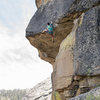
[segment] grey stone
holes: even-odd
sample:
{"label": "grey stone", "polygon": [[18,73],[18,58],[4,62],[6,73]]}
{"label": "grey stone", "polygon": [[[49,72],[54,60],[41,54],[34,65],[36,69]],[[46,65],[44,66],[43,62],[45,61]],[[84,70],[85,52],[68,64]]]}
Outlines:
{"label": "grey stone", "polygon": [[60,16],[62,16],[68,12],[68,10],[72,4],[75,0],[52,0],[52,1],[47,3],[45,6],[41,6],[37,11],[31,20],[26,30],[26,36],[31,35],[33,35],[42,31],[46,28],[47,21],[48,22],[53,21],[53,22],[58,19],[62,17]]}
{"label": "grey stone", "polygon": [[33,88],[28,90],[26,95],[24,96],[22,100],[50,100],[52,91],[51,80],[49,77],[48,79],[47,79],[44,81],[38,84]]}
{"label": "grey stone", "polygon": [[70,99],[71,100],[100,100],[100,87],[96,88],[88,92],[75,97]]}
{"label": "grey stone", "polygon": [[99,75],[100,73],[100,6],[93,8],[88,11],[85,13],[83,21],[81,26],[77,29],[76,36],[76,41],[74,51],[74,64],[75,74],[78,75]]}
{"label": "grey stone", "polygon": [[26,36],[29,36],[34,35],[43,31],[46,27],[47,22],[53,21],[54,23],[58,21],[61,18],[70,13],[79,11],[83,11],[88,9],[97,4],[99,4],[100,0],[51,0],[51,1],[44,5],[39,8],[38,9],[35,14],[30,21],[30,22],[26,30]]}
{"label": "grey stone", "polygon": [[70,12],[77,11],[75,12],[80,11],[84,11],[88,9],[94,7],[92,6],[96,6],[100,4],[100,0],[76,0],[70,9],[72,11]]}

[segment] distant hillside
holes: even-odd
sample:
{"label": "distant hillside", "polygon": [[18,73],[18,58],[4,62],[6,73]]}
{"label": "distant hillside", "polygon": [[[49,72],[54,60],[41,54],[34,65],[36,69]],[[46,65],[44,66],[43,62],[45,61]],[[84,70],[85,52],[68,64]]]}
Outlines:
{"label": "distant hillside", "polygon": [[26,90],[18,90],[14,89],[16,90],[0,90],[0,100],[22,100],[22,97],[25,96],[26,92]]}

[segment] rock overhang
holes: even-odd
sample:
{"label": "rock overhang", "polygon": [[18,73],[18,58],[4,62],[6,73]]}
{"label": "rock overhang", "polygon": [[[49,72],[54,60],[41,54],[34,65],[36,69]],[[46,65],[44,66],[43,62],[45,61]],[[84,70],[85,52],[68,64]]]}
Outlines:
{"label": "rock overhang", "polygon": [[[76,19],[78,17],[84,12],[92,7],[98,5],[96,4],[100,3],[100,0],[68,0],[53,0],[46,3],[46,4],[39,7],[35,14],[30,21],[30,22],[26,30],[26,37],[29,39],[30,43],[38,49],[40,53],[40,57],[44,60],[48,61],[48,62],[52,63],[54,62],[56,57],[59,50],[59,48],[60,44],[65,37],[70,33],[72,29],[74,24],[73,23],[74,19]],[[54,45],[51,41],[50,36],[49,37],[46,33],[42,34],[41,33],[46,27],[47,22],[49,22],[51,21],[58,26],[56,28],[55,26],[55,31],[56,35],[55,37],[55,41]],[[53,60],[48,60],[51,59]]]}

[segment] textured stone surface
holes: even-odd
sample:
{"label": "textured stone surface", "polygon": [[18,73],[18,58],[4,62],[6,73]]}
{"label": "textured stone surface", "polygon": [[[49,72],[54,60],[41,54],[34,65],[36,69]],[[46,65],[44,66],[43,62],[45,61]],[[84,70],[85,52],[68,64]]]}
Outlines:
{"label": "textured stone surface", "polygon": [[51,83],[51,79],[49,78],[44,81],[40,83],[33,88],[28,91],[25,97],[24,96],[22,100],[50,100],[51,96],[52,88]]}
{"label": "textured stone surface", "polygon": [[71,28],[72,30],[74,23],[73,25],[73,21],[78,15],[79,17],[80,13],[76,13],[75,15],[74,13],[74,17],[72,13],[71,15],[60,20],[58,25],[56,29],[55,27],[54,34],[55,32],[54,43],[52,42],[51,37],[49,34],[45,33],[36,35],[32,37],[28,37],[29,40],[31,44],[37,48],[38,48],[39,52],[40,56],[39,54],[40,58],[41,58],[46,61],[51,62],[49,63],[53,64],[57,55],[59,48],[60,44],[65,37],[71,32]]}
{"label": "textured stone surface", "polygon": [[38,8],[44,5],[49,1],[51,0],[34,0],[36,1],[36,5]]}
{"label": "textured stone surface", "polygon": [[95,89],[94,89],[89,92],[86,93],[78,96],[74,98],[70,99],[71,100],[100,100],[100,87]]}
{"label": "textured stone surface", "polygon": [[100,4],[100,0],[76,0],[70,9],[71,12],[76,11],[84,11],[95,6],[99,5]]}
{"label": "textured stone surface", "polygon": [[78,28],[76,36],[76,41],[74,51],[74,65],[75,71],[77,75],[99,75],[100,73],[100,6],[98,7],[96,7],[91,9],[85,13],[82,25]]}
{"label": "textured stone surface", "polygon": [[[88,9],[92,7],[97,5],[98,3],[99,5],[100,0],[50,0],[52,1],[48,3],[43,6],[40,7],[35,14],[31,20],[26,30],[26,36],[28,36],[36,34],[42,32],[46,26],[47,22],[53,21],[54,22],[58,20],[60,18],[61,18],[70,12],[71,13],[77,11],[75,12],[79,11],[83,11]],[[40,0],[39,0],[39,2],[43,2]]]}
{"label": "textured stone surface", "polygon": [[[72,84],[75,82],[73,81],[75,78],[71,77],[74,75],[73,70],[74,69],[76,75],[82,75],[84,74],[78,74],[78,72],[86,73],[88,72],[86,71],[91,72],[91,70],[93,63],[96,64],[100,63],[99,62],[99,58],[100,58],[98,55],[99,49],[99,29],[99,9],[100,8],[99,6],[91,9],[84,14],[83,12],[82,16],[79,19],[78,23],[73,26],[76,26],[75,28],[73,27],[73,29],[71,33],[64,39],[60,46],[59,52],[56,58],[55,64],[54,67],[54,73],[53,71],[54,77],[53,76],[54,84],[53,82],[55,90],[58,91],[63,91],[60,94],[63,99],[61,100],[66,100],[70,97],[84,93],[88,92],[90,90],[95,87],[99,86],[100,77],[98,76],[94,76],[92,75],[99,75],[99,73],[96,73],[100,70],[96,70],[96,66],[94,66],[94,71],[92,72],[97,74],[89,74],[89,73],[84,75],[86,77],[81,78],[82,76],[78,79],[77,78],[75,79],[78,80],[78,85],[75,86],[79,87],[77,90],[77,88],[73,90],[72,88],[76,85]],[[91,65],[88,67],[90,67],[89,69],[83,66],[87,64]],[[80,58],[80,59],[76,57],[80,57],[79,55],[85,59]],[[92,50],[93,50],[92,54],[88,55]],[[92,76],[93,76],[93,77],[87,77],[88,75]],[[78,63],[81,62],[83,63],[83,65]],[[70,95],[70,90],[73,93],[71,94]],[[80,66],[78,67],[77,65],[79,64]],[[70,34],[73,33],[74,33],[74,35]],[[88,51],[88,53],[84,52],[87,51]],[[74,59],[73,61],[73,57],[74,55]],[[94,56],[98,56],[95,58]],[[68,54],[66,53],[67,51],[68,53]],[[85,41],[87,42],[82,42]],[[80,70],[77,69],[79,68]],[[78,29],[76,28],[78,27]],[[90,33],[89,31],[90,29]],[[74,53],[73,51],[74,49]],[[74,61],[74,65],[73,63]],[[75,91],[76,89],[76,93]],[[77,32],[76,30],[77,29]],[[88,58],[90,59],[87,59]],[[93,61],[90,61],[91,60]],[[83,71],[84,69],[84,72]]]}
{"label": "textured stone surface", "polygon": [[31,20],[26,30],[26,36],[34,35],[43,31],[46,27],[47,22],[54,21],[58,19],[62,16],[67,13],[69,8],[70,8],[72,4],[75,0],[52,0],[51,2],[46,4],[46,5],[39,8]]}
{"label": "textured stone surface", "polygon": [[[72,97],[87,92],[96,87],[100,85],[100,48],[100,18],[100,9],[99,4],[100,6],[100,0],[51,0],[53,1],[47,3],[39,8],[31,20],[26,30],[26,35],[32,45],[39,49],[39,56],[46,61],[50,62],[52,64],[54,63],[52,76],[53,88],[53,96],[55,99],[55,93],[58,99],[59,100],[68,100]],[[41,34],[41,32],[45,27],[46,29],[46,23],[52,21],[56,24],[56,26],[54,31],[55,33],[54,42],[53,44],[49,35],[45,33]],[[75,19],[79,19],[78,20],[77,24],[73,24],[73,23]],[[81,100],[85,100],[83,99],[78,99]]]}
{"label": "textured stone surface", "polygon": [[92,77],[86,77],[83,81],[82,79],[79,83],[79,86],[80,88],[89,87],[89,88],[96,87],[100,85],[100,76],[96,76]]}
{"label": "textured stone surface", "polygon": [[[40,56],[42,59],[47,61],[53,64],[55,60],[57,53],[58,53],[60,44],[65,37],[70,33],[72,28],[73,28],[73,20],[81,15],[81,13],[91,8],[91,7],[99,5],[99,2],[100,0],[51,0],[51,1],[46,3],[47,2],[44,0],[42,0],[44,2],[47,4],[43,5],[40,7],[38,9],[35,14],[30,21],[30,22],[26,30],[26,37],[28,38],[32,45],[34,45],[37,49],[38,47],[39,52],[41,53]],[[56,33],[54,40],[55,38],[55,42],[54,45],[51,41],[51,37],[47,34],[46,33],[42,34],[41,33],[46,27],[47,22],[51,22],[49,21],[53,21],[54,25],[55,27],[56,25],[55,31],[54,29],[55,35]],[[42,1],[41,0],[36,0],[38,1],[36,2],[40,2]],[[43,55],[45,54],[46,56]]]}
{"label": "textured stone surface", "polygon": [[42,4],[42,0],[35,0],[37,8],[38,7],[39,8]]}
{"label": "textured stone surface", "polygon": [[54,82],[56,90],[59,89],[61,89],[67,87],[71,84],[74,73],[73,60],[73,48],[75,41],[75,36],[76,30],[78,26],[78,20],[80,19],[76,19],[74,22],[74,26],[71,33],[64,39],[60,46],[58,56],[57,54],[56,60],[55,62],[53,71],[55,71],[52,73],[55,73],[55,76],[52,78],[57,81]]}

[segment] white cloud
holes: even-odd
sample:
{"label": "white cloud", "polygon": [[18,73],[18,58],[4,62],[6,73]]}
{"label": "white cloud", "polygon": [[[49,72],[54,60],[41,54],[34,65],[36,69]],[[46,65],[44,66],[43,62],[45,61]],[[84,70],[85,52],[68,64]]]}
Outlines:
{"label": "white cloud", "polygon": [[12,36],[8,36],[10,35],[4,33],[9,32],[10,32],[10,30],[6,28],[2,27],[2,29],[0,29],[0,31],[4,30],[2,35],[1,33],[0,36],[0,46],[1,44],[0,53],[0,80],[2,80],[0,84],[0,88],[10,89],[19,88],[30,88],[34,86],[37,83],[43,80],[47,77],[51,75],[50,74],[52,71],[51,65],[43,61],[38,58],[38,53],[36,49],[30,45],[30,43],[24,38],[26,37],[20,37],[16,32],[16,35]]}
{"label": "white cloud", "polygon": [[[7,24],[5,20],[2,24],[0,20],[0,80],[3,80],[1,81],[0,82],[0,89],[4,88],[5,89],[23,88],[32,88],[34,85],[43,80],[51,74],[52,70],[51,65],[46,62],[42,61],[38,56],[38,53],[36,49],[30,45],[29,41],[25,39],[25,28],[28,23],[29,19],[32,17],[33,13],[32,2],[30,2],[34,0],[21,0],[19,5],[22,12],[23,12],[22,15],[23,20],[19,19],[19,21],[22,21],[16,24],[16,19],[14,23],[14,21],[9,22],[8,18]],[[11,27],[6,27],[10,25],[9,24],[13,26],[13,24],[15,28]],[[1,21],[2,19],[2,18],[0,19]],[[4,17],[3,15],[2,17]],[[6,3],[7,5],[7,2]],[[10,6],[11,8],[11,5]],[[5,9],[4,10],[5,12]]]}
{"label": "white cloud", "polygon": [[[24,0],[21,1],[22,5],[22,14],[24,18],[24,25],[27,25],[29,21],[30,17],[32,17],[35,12],[36,8],[36,7],[32,1],[30,0],[28,0],[22,1]],[[32,2],[30,5],[30,1]],[[27,13],[28,11],[28,15]],[[30,6],[30,7],[29,8],[29,6]]]}

